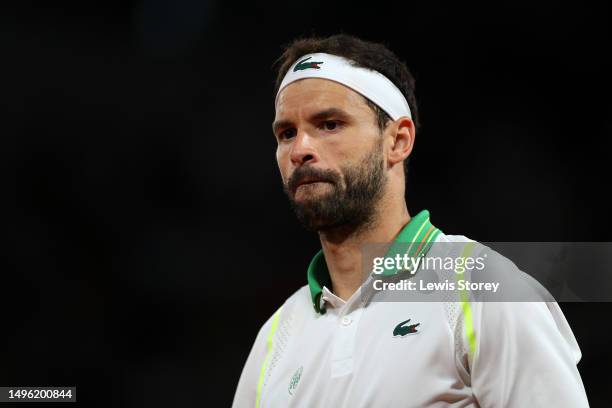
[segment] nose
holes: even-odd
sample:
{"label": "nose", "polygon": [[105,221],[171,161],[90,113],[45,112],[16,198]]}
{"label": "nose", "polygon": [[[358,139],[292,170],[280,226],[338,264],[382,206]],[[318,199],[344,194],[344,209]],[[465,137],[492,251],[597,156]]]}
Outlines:
{"label": "nose", "polygon": [[290,157],[292,163],[297,167],[301,166],[308,163],[309,164],[317,161],[317,156],[316,151],[314,147],[312,138],[305,132],[299,132],[295,137],[294,142],[292,145]]}

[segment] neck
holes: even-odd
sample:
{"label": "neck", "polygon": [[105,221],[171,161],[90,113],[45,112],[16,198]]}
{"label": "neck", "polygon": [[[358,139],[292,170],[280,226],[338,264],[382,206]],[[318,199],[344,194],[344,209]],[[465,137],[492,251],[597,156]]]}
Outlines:
{"label": "neck", "polygon": [[322,247],[332,283],[334,294],[346,301],[350,298],[361,285],[363,281],[362,262],[362,256],[363,244],[372,243],[387,243],[393,241],[402,229],[411,219],[404,200],[399,200],[395,203],[386,202],[382,200],[371,223],[363,227],[340,227],[330,230],[319,232]]}

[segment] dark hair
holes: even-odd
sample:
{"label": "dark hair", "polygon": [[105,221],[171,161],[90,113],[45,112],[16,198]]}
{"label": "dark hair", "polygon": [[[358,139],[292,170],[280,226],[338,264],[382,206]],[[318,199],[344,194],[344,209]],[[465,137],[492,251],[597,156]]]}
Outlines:
{"label": "dark hair", "polygon": [[[408,102],[415,128],[419,128],[418,110],[415,95],[415,80],[406,65],[391,51],[383,44],[365,41],[353,36],[345,34],[338,34],[326,38],[310,37],[295,40],[285,48],[276,64],[280,64],[276,80],[275,89],[276,94],[287,71],[296,60],[306,54],[315,53],[327,53],[343,57],[352,61],[355,66],[371,69],[377,71],[386,77],[397,86]],[[367,103],[375,113],[378,126],[382,132],[391,119],[388,114],[370,100],[365,98]],[[407,173],[407,160],[405,160],[405,169]]]}

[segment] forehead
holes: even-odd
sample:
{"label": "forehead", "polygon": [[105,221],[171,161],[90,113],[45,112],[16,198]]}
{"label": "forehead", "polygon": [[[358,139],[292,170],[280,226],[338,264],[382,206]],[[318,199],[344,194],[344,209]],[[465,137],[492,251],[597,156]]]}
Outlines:
{"label": "forehead", "polygon": [[285,87],[279,94],[276,104],[276,119],[289,115],[304,114],[332,107],[342,109],[349,113],[357,115],[361,113],[368,115],[367,109],[369,109],[363,96],[349,88],[337,82],[325,79],[317,78],[306,78],[294,82]]}

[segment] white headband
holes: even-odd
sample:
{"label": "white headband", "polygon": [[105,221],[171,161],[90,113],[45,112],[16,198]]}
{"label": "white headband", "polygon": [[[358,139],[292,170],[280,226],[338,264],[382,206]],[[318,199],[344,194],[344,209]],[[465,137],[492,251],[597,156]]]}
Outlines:
{"label": "white headband", "polygon": [[405,98],[401,92],[387,77],[376,71],[352,65],[351,60],[334,55],[323,53],[306,54],[297,60],[289,69],[280,86],[276,98],[276,102],[281,91],[288,85],[295,81],[306,78],[321,78],[331,80],[342,84],[352,89],[372,101],[390,116],[394,121],[403,116],[412,118],[409,106]]}

